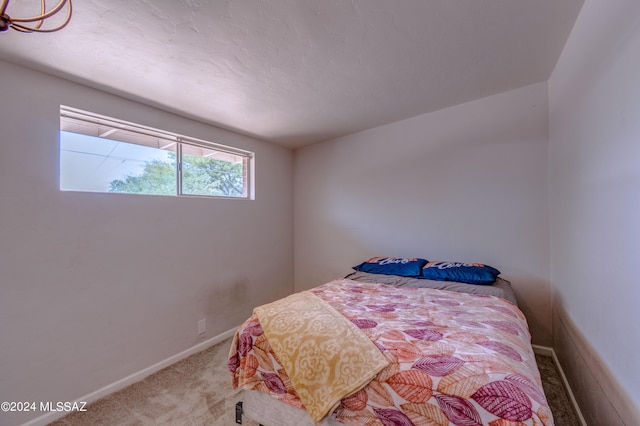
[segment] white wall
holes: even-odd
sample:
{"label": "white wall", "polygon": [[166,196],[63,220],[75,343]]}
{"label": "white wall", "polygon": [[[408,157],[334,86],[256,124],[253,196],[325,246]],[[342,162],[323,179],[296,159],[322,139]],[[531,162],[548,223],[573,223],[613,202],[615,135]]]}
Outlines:
{"label": "white wall", "polygon": [[[554,289],[554,315],[560,322],[555,344],[568,347],[564,356],[568,368],[580,370],[569,374],[585,408],[591,410],[602,402],[595,400],[602,394],[609,397],[615,406],[620,399],[606,391],[608,384],[593,384],[589,376],[598,362],[602,362],[603,375],[613,375],[606,380],[617,381],[632,402],[630,407],[615,407],[624,421],[623,411],[635,411],[636,421],[640,423],[640,357],[640,290],[638,274],[640,247],[640,3],[636,0],[587,0],[550,81],[550,213],[552,259],[551,276]],[[578,341],[577,345],[592,349],[594,354],[574,352],[567,342],[569,338]],[[564,322],[575,325],[582,336],[564,336]],[[605,421],[604,407],[601,412],[591,412],[593,424],[613,424]]]}
{"label": "white wall", "polygon": [[[186,119],[86,87],[5,63],[0,61],[0,145],[0,401],[71,401],[198,344],[196,321],[207,318],[209,338],[239,325],[250,314],[253,307],[286,295],[293,291],[292,180],[292,151]],[[256,197],[255,201],[63,192],[58,191],[58,139],[60,103],[66,105],[256,152]],[[0,424],[18,424],[42,413],[20,415],[0,415]]]}
{"label": "white wall", "polygon": [[551,345],[548,238],[547,137],[547,84],[541,83],[296,150],[294,166],[295,280],[297,290],[309,288],[346,274],[352,266],[371,256],[378,255],[424,257],[431,260],[474,261],[487,263],[501,269],[504,277],[511,280],[522,307],[529,320],[535,343]]}

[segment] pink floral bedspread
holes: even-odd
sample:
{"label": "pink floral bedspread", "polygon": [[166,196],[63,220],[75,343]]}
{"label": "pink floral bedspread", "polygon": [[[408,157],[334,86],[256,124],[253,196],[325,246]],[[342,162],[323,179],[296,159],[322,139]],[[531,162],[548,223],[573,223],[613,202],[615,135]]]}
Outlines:
{"label": "pink floral bedspread", "polygon": [[[526,319],[518,308],[509,302],[496,297],[417,288],[402,288],[340,279],[311,290],[360,328],[374,343],[391,363],[366,386],[354,394],[344,397],[334,413],[338,420],[348,425],[443,425],[477,426],[553,425],[553,418],[545,397],[531,344]],[[288,378],[270,347],[254,314],[239,328],[233,341],[228,362],[233,386],[262,391],[292,406],[304,408]]]}

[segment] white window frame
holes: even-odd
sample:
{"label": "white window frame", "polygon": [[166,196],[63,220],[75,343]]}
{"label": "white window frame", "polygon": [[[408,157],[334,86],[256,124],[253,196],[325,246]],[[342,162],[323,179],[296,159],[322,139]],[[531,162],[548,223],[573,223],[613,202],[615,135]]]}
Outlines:
{"label": "white window frame", "polygon": [[[71,125],[63,124],[63,120],[74,122],[82,122],[86,124],[111,128],[107,133],[122,130],[166,142],[170,145],[176,145],[176,193],[170,196],[187,197],[198,197],[255,200],[253,172],[255,165],[255,156],[253,152],[203,140],[138,124],[90,112],[67,106],[60,105],[60,130],[81,134],[88,134],[83,132],[68,130]],[[182,149],[185,145],[214,150],[220,153],[242,157],[243,181],[243,196],[232,196],[201,194],[183,194],[182,181]],[[136,195],[151,195],[146,193],[132,193]],[[123,142],[135,144],[137,142]]]}

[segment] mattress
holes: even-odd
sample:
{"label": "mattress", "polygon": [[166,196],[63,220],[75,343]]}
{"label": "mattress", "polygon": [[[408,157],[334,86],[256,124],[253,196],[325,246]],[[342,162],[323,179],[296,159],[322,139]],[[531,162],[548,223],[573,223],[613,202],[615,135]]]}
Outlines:
{"label": "mattress", "polygon": [[357,271],[344,276],[345,278],[357,281],[377,283],[381,283],[394,286],[403,287],[430,288],[465,293],[494,296],[502,298],[509,301],[517,306],[517,300],[510,282],[498,276],[494,283],[489,285],[482,285],[472,284],[450,281],[438,281],[393,275],[375,274]]}
{"label": "mattress", "polygon": [[[455,292],[437,289],[387,285],[347,279],[330,282],[311,291],[358,327],[378,348],[390,363],[372,381],[359,390],[343,397],[335,410],[318,424],[385,425],[459,424],[470,425],[553,425],[553,419],[545,397],[530,341],[530,336],[524,316],[512,302],[493,295]],[[234,387],[242,387],[246,393],[246,415],[266,426],[315,424],[307,414],[303,404],[260,328],[254,315],[238,329],[230,351],[229,364]]]}
{"label": "mattress", "polygon": [[334,415],[330,415],[316,425],[305,410],[290,405],[279,401],[268,394],[255,390],[245,390],[243,393],[243,413],[246,417],[258,422],[264,426],[343,426],[344,424],[338,421]]}

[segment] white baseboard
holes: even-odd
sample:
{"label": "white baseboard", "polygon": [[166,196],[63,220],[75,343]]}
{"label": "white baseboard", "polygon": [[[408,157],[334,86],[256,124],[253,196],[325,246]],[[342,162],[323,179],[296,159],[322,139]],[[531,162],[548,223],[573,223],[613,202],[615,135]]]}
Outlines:
{"label": "white baseboard", "polygon": [[[236,327],[204,341],[188,349],[117,381],[110,384],[89,394],[76,399],[75,402],[84,402],[89,403],[94,402],[106,396],[123,389],[128,386],[144,379],[154,373],[194,354],[204,350],[234,335]],[[65,412],[50,412],[21,425],[24,426],[44,426],[68,414]]]}
{"label": "white baseboard", "polygon": [[[534,350],[534,353],[539,355],[546,356],[550,356],[550,358],[553,354],[553,349],[550,347],[542,346],[533,344],[532,346]],[[555,359],[554,362],[555,364]]]}
{"label": "white baseboard", "polygon": [[582,426],[588,426],[581,412],[580,408],[574,395],[569,384],[561,365],[553,348],[537,345],[532,345],[534,353],[545,356],[551,356],[556,367],[558,371],[563,384],[565,389],[574,408],[577,414],[579,420]]}

